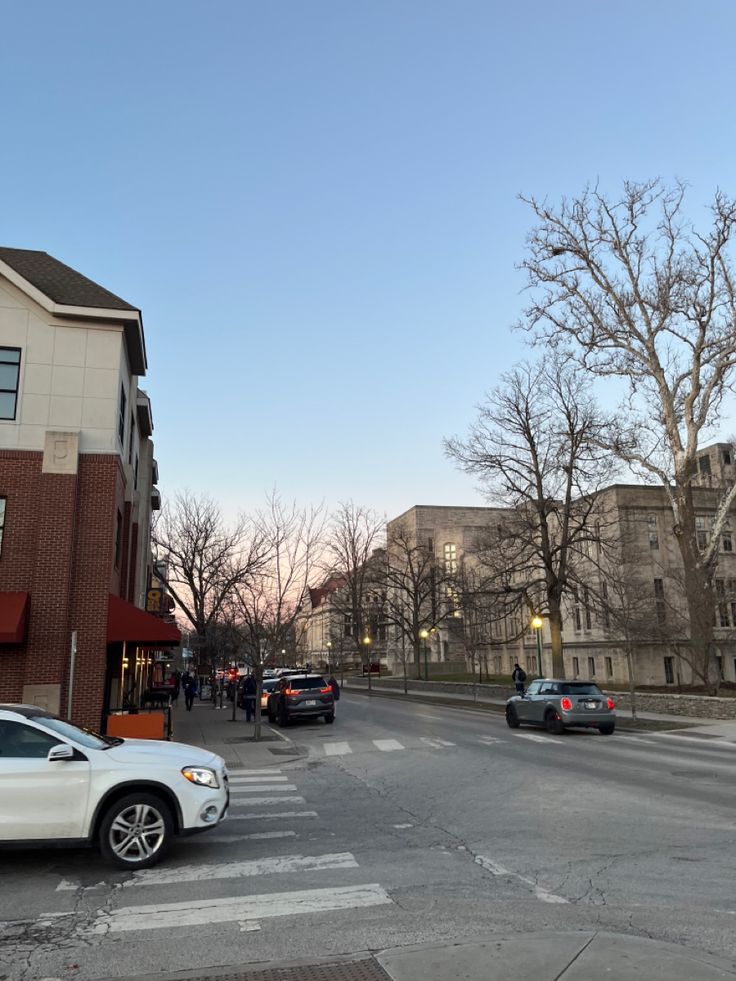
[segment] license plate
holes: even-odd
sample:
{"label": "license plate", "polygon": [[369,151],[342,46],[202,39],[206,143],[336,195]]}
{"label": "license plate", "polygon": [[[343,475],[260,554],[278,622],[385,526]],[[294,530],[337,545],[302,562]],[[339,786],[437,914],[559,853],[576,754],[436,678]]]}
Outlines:
{"label": "license plate", "polygon": [[317,705],[317,701],[315,700],[307,700],[305,703],[306,706],[315,706]]}
{"label": "license plate", "polygon": [[585,708],[588,709],[596,709],[597,707],[597,702],[593,701],[589,701],[585,702]]}

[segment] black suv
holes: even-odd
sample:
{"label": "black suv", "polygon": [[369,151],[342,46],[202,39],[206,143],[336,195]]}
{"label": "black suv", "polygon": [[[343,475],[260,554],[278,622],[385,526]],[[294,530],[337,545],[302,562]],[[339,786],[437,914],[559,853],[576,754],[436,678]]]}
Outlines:
{"label": "black suv", "polygon": [[333,689],[320,675],[312,674],[283,676],[269,695],[267,706],[268,720],[272,723],[277,721],[280,726],[286,726],[291,719],[323,716],[326,723],[333,724],[335,716]]}

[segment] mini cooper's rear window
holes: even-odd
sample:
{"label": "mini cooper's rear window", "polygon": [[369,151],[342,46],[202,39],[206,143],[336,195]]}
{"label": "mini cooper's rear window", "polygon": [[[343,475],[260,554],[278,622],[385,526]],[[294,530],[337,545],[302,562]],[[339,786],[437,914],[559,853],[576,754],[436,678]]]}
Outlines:
{"label": "mini cooper's rear window", "polygon": [[595,684],[575,683],[559,684],[559,691],[561,694],[574,695],[588,695],[602,698],[602,692]]}

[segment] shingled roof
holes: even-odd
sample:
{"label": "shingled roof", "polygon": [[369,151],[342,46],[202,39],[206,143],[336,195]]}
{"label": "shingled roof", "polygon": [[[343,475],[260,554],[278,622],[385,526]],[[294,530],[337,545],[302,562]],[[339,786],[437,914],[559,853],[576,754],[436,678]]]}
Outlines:
{"label": "shingled roof", "polygon": [[55,303],[62,305],[99,308],[113,310],[137,311],[138,309],[106,289],[47,253],[42,251],[0,247],[0,260],[9,266],[24,279]]}

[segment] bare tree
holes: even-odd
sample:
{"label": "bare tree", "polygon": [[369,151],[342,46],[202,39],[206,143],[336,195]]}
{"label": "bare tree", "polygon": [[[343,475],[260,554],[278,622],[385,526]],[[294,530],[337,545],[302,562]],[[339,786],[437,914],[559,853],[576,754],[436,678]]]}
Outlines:
{"label": "bare tree", "polygon": [[611,476],[610,455],[600,450],[601,419],[588,393],[582,372],[565,366],[562,360],[552,359],[539,369],[525,363],[504,376],[502,383],[483,404],[466,442],[456,438],[446,441],[446,451],[466,472],[479,476],[491,501],[511,509],[495,530],[494,553],[488,564],[496,567],[494,590],[519,604],[523,599],[529,611],[549,617],[553,675],[564,678],[562,639],[562,603],[564,594],[572,588],[570,561],[576,548],[590,547],[601,533],[596,507],[597,493]]}
{"label": "bare tree", "polygon": [[407,648],[412,652],[417,679],[421,677],[422,633],[435,630],[445,616],[452,613],[455,580],[454,574],[437,566],[433,552],[417,541],[407,526],[400,523],[390,526],[380,577],[386,597],[383,612],[386,624],[393,627],[403,652],[405,666]]}
{"label": "bare tree", "polygon": [[231,529],[225,525],[219,507],[208,497],[195,495],[188,491],[176,495],[172,506],[165,505],[153,527],[152,538],[156,558],[165,562],[167,569],[167,585],[179,608],[194,629],[200,661],[213,668],[216,654],[210,643],[215,624],[222,618],[224,607],[235,588],[255,573],[260,561],[259,552],[248,547],[248,521],[242,517]]}
{"label": "bare tree", "polygon": [[723,486],[717,496],[712,534],[706,548],[699,548],[693,490],[700,440],[718,424],[724,396],[733,390],[736,359],[736,299],[731,251],[736,215],[736,204],[720,192],[713,198],[711,228],[700,234],[687,222],[683,211],[684,185],[669,188],[657,180],[644,183],[625,183],[622,195],[613,201],[594,188],[555,208],[534,198],[526,199],[539,222],[529,237],[529,253],[523,264],[534,296],[522,326],[534,332],[538,343],[566,348],[586,370],[602,378],[622,378],[629,392],[607,435],[606,444],[639,475],[661,482],[671,506],[674,531],[683,563],[693,666],[711,692],[719,681],[713,630],[717,601],[714,585],[720,535],[736,494],[736,483]]}
{"label": "bare tree", "polygon": [[256,680],[255,739],[261,738],[260,700],[264,668],[269,659],[284,647],[294,647],[300,604],[316,568],[323,547],[324,519],[322,508],[301,509],[294,504],[286,505],[274,491],[269,497],[266,508],[259,512],[254,523],[263,558],[258,575],[244,578],[235,585],[232,596],[234,612],[243,636],[245,656]]}
{"label": "bare tree", "polygon": [[[379,624],[371,622],[376,605],[370,602],[380,587],[376,580],[376,570],[371,558],[375,550],[382,544],[383,522],[373,511],[350,501],[341,503],[332,518],[326,539],[325,560],[329,577],[341,585],[330,594],[331,614],[351,626],[350,637],[346,637],[343,630],[341,638],[342,646],[352,642],[356,653],[363,659],[364,649],[363,640],[369,628],[374,641],[377,637]],[[368,679],[370,688],[371,678],[369,665]]]}

